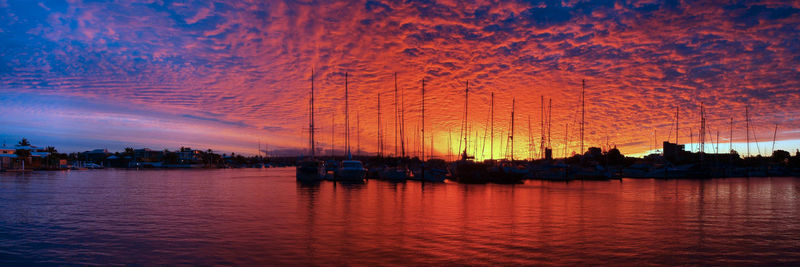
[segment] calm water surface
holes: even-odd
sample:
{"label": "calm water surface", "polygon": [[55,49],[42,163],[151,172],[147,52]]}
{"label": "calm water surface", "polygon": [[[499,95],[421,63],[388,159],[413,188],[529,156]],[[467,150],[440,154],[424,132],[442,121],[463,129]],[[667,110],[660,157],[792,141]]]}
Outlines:
{"label": "calm water surface", "polygon": [[797,265],[800,261],[800,178],[746,178],[703,180],[646,180],[554,182],[530,181],[523,185],[496,185],[424,184],[413,181],[398,183],[371,180],[362,185],[346,185],[324,182],[312,187],[296,184],[292,168],[276,169],[194,170],[115,170],[43,172],[28,174],[0,173],[0,264],[153,264],[325,265],[460,264],[511,265],[579,265],[602,264],[625,265],[732,265],[777,264]]}

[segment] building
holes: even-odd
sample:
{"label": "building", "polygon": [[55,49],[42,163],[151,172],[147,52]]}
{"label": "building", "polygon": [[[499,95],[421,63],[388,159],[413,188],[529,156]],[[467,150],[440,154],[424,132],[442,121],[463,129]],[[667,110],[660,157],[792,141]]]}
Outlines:
{"label": "building", "polygon": [[137,162],[159,162],[163,161],[164,157],[164,155],[163,151],[161,151],[153,150],[148,148],[145,148],[141,149],[134,149],[134,160]]}
{"label": "building", "polygon": [[686,155],[688,152],[684,150],[686,145],[681,145],[664,141],[663,144],[663,153],[664,159],[673,163],[677,163],[687,158]]}
{"label": "building", "polygon": [[2,147],[0,147],[0,170],[3,170],[12,168],[12,166],[13,162],[17,159],[17,155],[15,153],[15,149],[5,147],[5,145]]}
{"label": "building", "polygon": [[186,147],[182,147],[178,153],[178,162],[181,164],[203,163],[203,152],[200,150],[194,150],[190,148]]}
{"label": "building", "polygon": [[[50,155],[46,150],[36,146],[30,145],[22,145],[18,144],[13,147],[9,147],[4,144],[0,149],[0,169],[23,169],[23,165],[25,169],[38,169],[42,167],[44,159]],[[18,150],[24,150],[28,151],[30,156],[23,159],[18,156],[16,152]]]}
{"label": "building", "polygon": [[82,160],[93,163],[98,164],[102,164],[109,155],[112,155],[105,149],[94,149],[94,150],[81,153],[80,158]]}

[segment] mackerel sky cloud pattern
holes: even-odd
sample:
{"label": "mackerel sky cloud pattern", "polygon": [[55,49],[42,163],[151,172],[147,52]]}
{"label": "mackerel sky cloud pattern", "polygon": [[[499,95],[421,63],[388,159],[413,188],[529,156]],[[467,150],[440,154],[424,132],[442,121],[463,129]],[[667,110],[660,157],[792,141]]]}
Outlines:
{"label": "mackerel sky cloud pattern", "polygon": [[398,73],[398,86],[405,92],[406,128],[410,142],[419,126],[420,79],[426,79],[426,135],[432,133],[437,154],[444,154],[451,134],[456,145],[463,106],[463,89],[469,80],[471,132],[482,136],[489,118],[489,93],[495,92],[495,142],[506,141],[512,99],[516,98],[517,152],[525,155],[528,148],[528,116],[537,145],[540,138],[541,97],[552,100],[552,144],[559,157],[567,140],[567,151],[577,151],[581,79],[586,79],[588,145],[617,145],[626,154],[643,153],[652,147],[654,131],[658,142],[674,137],[675,106],[681,106],[681,143],[689,142],[690,129],[697,138],[701,102],[707,109],[711,138],[720,132],[720,151],[727,150],[731,116],[734,120],[735,149],[745,138],[744,109],[749,104],[757,141],[770,144],[777,123],[779,148],[795,150],[800,140],[800,4],[795,1],[314,1],[0,1],[0,124],[4,125],[0,134],[10,142],[22,136],[75,151],[99,147],[118,149],[126,146],[172,148],[182,145],[254,154],[259,139],[273,148],[288,151],[305,147],[309,77],[314,67],[320,147],[330,148],[331,115],[334,119],[336,144],[341,150],[344,119],[344,74],[349,73],[352,126],[358,116],[363,150],[375,152],[377,136],[377,98],[380,93],[388,151],[394,151],[394,72]]}

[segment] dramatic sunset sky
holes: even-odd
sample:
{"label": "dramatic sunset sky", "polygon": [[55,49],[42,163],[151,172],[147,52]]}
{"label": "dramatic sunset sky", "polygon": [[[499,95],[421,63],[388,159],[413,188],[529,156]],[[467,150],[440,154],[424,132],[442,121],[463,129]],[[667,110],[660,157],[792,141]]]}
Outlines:
{"label": "dramatic sunset sky", "polygon": [[377,99],[380,92],[387,152],[394,152],[394,72],[398,72],[398,85],[404,92],[407,139],[413,144],[420,117],[420,80],[426,79],[426,145],[433,132],[436,154],[446,153],[451,133],[455,151],[463,113],[465,84],[470,84],[469,113],[471,137],[477,132],[480,149],[488,120],[490,92],[495,92],[495,158],[504,154],[498,147],[507,139],[512,99],[516,98],[515,152],[527,157],[529,133],[540,143],[541,97],[552,100],[551,142],[556,156],[562,156],[566,139],[568,154],[578,150],[579,100],[582,79],[586,80],[586,146],[617,145],[624,154],[645,154],[656,141],[674,140],[675,107],[680,106],[680,143],[697,142],[701,102],[706,108],[710,138],[716,142],[719,131],[719,151],[727,151],[730,138],[730,117],[734,118],[734,148],[745,154],[745,106],[749,104],[754,136],[763,155],[770,153],[776,123],[778,148],[794,152],[800,143],[800,1],[521,1],[517,2],[449,1],[68,1],[0,0],[0,136],[10,144],[25,136],[36,145],[52,145],[65,152],[104,148],[120,150],[127,146],[174,149],[181,146],[255,155],[259,141],[273,151],[296,153],[307,146],[307,108],[312,67],[316,72],[318,143],[327,153],[331,144],[331,116],[335,116],[335,143],[339,151],[344,143],[344,73],[349,73],[352,144],[355,151],[357,116],[360,121],[361,149],[375,153],[377,136]]}

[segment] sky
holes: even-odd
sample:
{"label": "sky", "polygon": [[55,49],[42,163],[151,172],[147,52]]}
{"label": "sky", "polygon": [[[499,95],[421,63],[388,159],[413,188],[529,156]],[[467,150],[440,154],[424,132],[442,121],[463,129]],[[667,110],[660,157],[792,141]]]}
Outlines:
{"label": "sky", "polygon": [[[469,148],[480,158],[506,156],[514,102],[514,152],[517,158],[537,155],[542,139],[542,97],[546,103],[549,143],[557,157],[580,151],[581,83],[585,79],[585,146],[617,147],[626,155],[643,155],[665,140],[675,141],[675,113],[679,109],[678,140],[697,150],[702,105],[706,111],[708,151],[728,152],[729,145],[746,155],[746,110],[749,106],[751,154],[771,154],[773,136],[777,148],[794,152],[800,145],[800,1],[151,1],[0,1],[0,138],[10,145],[25,136],[35,145],[51,145],[63,152],[140,147],[176,149],[181,146],[253,155],[262,150],[290,155],[308,153],[308,107],[312,68],[314,72],[316,145],[327,155],[332,143],[339,154],[345,145],[345,76],[347,72],[351,152],[376,153],[378,145],[378,95],[386,153],[395,153],[395,72],[404,110],[407,155],[420,149],[420,128],[425,128],[425,149],[440,157],[458,151],[464,114],[465,88],[469,82]],[[421,127],[421,80],[425,79],[425,126]],[[490,96],[494,92],[494,136],[490,132]]]}

